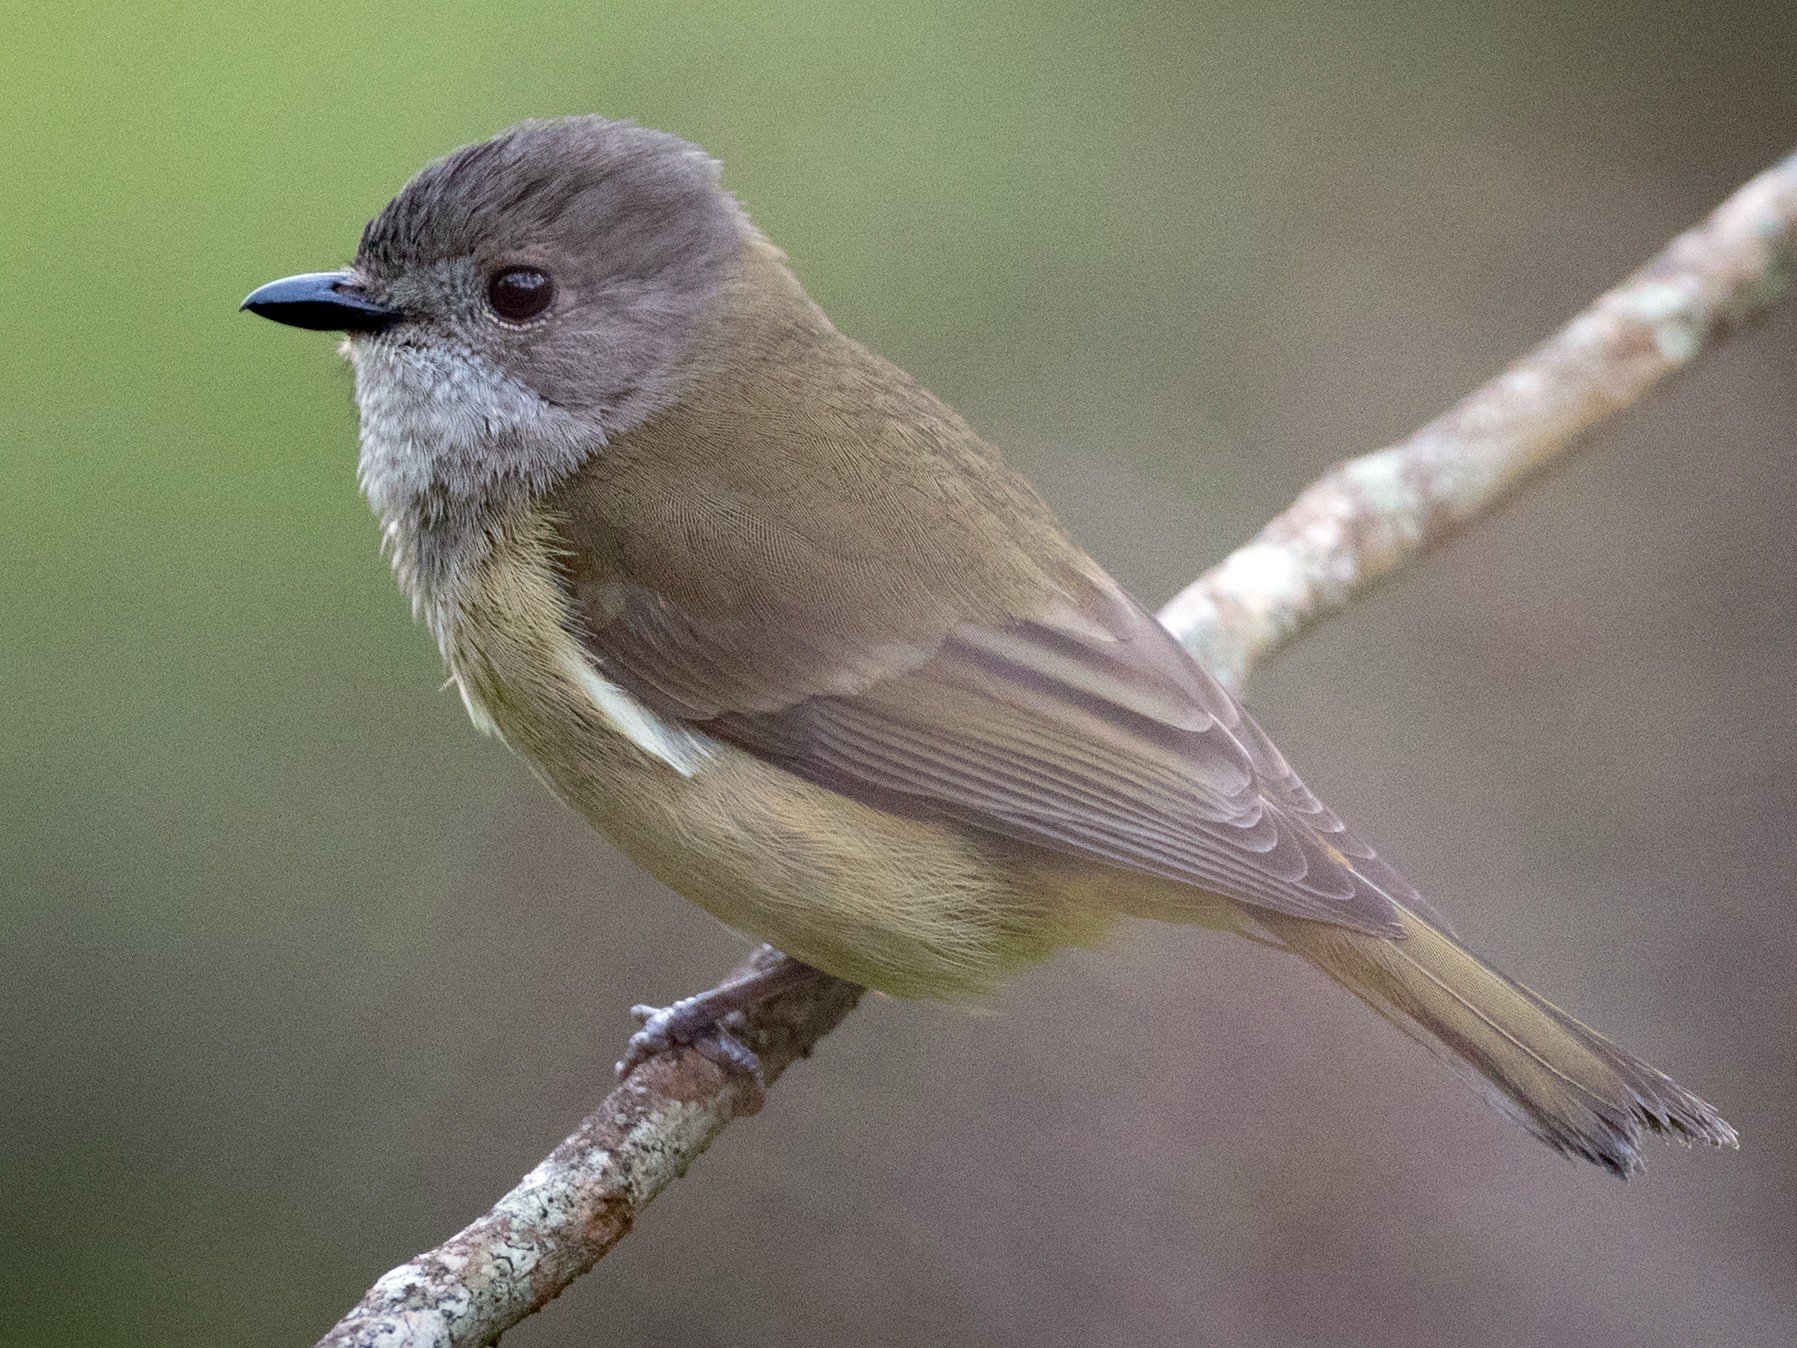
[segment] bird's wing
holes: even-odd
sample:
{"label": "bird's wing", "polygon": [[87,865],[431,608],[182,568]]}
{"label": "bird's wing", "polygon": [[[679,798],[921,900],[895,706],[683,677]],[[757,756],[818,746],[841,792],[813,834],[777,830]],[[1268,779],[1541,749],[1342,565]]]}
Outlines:
{"label": "bird's wing", "polygon": [[767,332],[730,330],[730,375],[606,447],[548,503],[573,619],[601,671],[660,715],[734,744],[803,778],[888,809],[947,816],[962,825],[1183,882],[1279,913],[1396,935],[1415,892],[1311,794],[1256,725],[1179,644],[1067,539],[1046,505],[962,419],[901,371],[839,335],[807,303]]}
{"label": "bird's wing", "polygon": [[862,658],[840,692],[805,692],[782,702],[761,679],[751,695],[737,686],[736,665],[667,597],[637,586],[612,587],[605,625],[586,634],[587,647],[605,673],[658,710],[818,784],[884,808],[945,816],[963,825],[1182,882],[1280,913],[1393,936],[1403,929],[1394,904],[1423,907],[1414,889],[1309,791],[1261,729],[1158,623],[1108,579],[1078,600],[1059,602],[1032,620],[955,627],[930,648],[903,647],[879,653],[888,671],[874,676]]}

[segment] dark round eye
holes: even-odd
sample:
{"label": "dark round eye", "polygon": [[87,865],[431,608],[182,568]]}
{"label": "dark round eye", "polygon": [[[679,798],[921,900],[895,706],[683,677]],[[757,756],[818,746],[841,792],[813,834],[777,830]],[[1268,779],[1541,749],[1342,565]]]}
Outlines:
{"label": "dark round eye", "polygon": [[547,274],[533,267],[517,266],[503,269],[493,275],[488,285],[488,302],[498,316],[512,322],[524,322],[543,314],[554,297],[554,283]]}

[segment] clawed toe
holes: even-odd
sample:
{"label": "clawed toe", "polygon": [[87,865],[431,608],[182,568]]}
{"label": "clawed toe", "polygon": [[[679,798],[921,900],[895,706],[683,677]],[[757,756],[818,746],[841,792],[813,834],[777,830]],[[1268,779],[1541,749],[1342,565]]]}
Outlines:
{"label": "clawed toe", "polygon": [[826,977],[815,969],[763,946],[746,969],[739,971],[715,987],[662,1008],[640,1003],[630,1009],[641,1028],[630,1038],[624,1058],[616,1065],[621,1079],[652,1058],[680,1046],[689,1046],[727,1071],[749,1077],[757,1088],[766,1088],[762,1060],[742,1037],[749,1024],[748,1012],[810,979]]}
{"label": "clawed toe", "polygon": [[764,1084],[760,1057],[732,1032],[741,1029],[745,1019],[739,1009],[720,1016],[700,998],[689,998],[662,1009],[642,1003],[631,1007],[630,1013],[642,1027],[630,1037],[624,1058],[615,1065],[620,1080],[652,1058],[680,1046],[689,1046],[720,1067],[751,1077],[759,1085]]}

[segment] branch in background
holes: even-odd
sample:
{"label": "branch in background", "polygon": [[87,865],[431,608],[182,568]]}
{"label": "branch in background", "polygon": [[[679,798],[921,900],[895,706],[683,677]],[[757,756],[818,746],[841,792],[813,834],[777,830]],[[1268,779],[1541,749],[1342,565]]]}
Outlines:
{"label": "branch in background", "polygon": [[[1248,544],[1183,591],[1159,617],[1223,681],[1236,688],[1257,661],[1365,593],[1399,566],[1462,530],[1571,445],[1581,433],[1770,308],[1788,286],[1797,256],[1797,159],[1796,154],[1745,185],[1708,218],[1530,354],[1407,440],[1332,469]],[[627,1234],[639,1212],[693,1161],[732,1120],[760,1109],[761,1090],[687,1048],[639,1066],[560,1146],[484,1216],[441,1246],[386,1274],[317,1348],[459,1348],[490,1343],[559,1294]],[[768,1085],[852,1010],[863,990],[822,973],[752,1012],[739,1036],[761,1056]],[[763,946],[739,973],[768,956]]]}
{"label": "branch in background", "polygon": [[1792,155],[1743,186],[1701,224],[1674,239],[1659,255],[1524,358],[1401,443],[1338,465],[1308,489],[1253,540],[1177,595],[1158,616],[1215,676],[1234,689],[1267,654],[1370,590],[1401,565],[1459,533],[1576,442],[1582,432],[1634,401],[1716,342],[1761,317],[1788,288],[1797,259],[1797,155]]}

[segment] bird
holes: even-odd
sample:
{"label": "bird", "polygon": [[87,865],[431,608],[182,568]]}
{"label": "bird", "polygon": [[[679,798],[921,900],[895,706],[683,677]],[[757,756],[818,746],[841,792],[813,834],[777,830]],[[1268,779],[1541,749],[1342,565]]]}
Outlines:
{"label": "bird", "polygon": [[1137,918],[1211,927],[1293,953],[1441,1056],[1501,1110],[1554,1150],[1626,1177],[1639,1169],[1646,1132],[1728,1147],[1736,1134],[1712,1106],[1469,951],[1420,891],[1312,793],[1251,715],[1065,531],[1041,496],[951,406],[834,326],[695,144],[631,122],[584,116],[524,122],[427,165],[366,225],[352,266],[268,283],[242,307],[283,324],[342,332],[360,418],[360,477],[400,585],[429,629],[473,723],[521,753],[553,792],[664,884],[783,953],[758,972],[644,1018],[622,1070],[682,1042],[751,1073],[755,1056],[730,1033],[730,1017],[815,969],[899,997],[977,1003],[1019,970]]}

